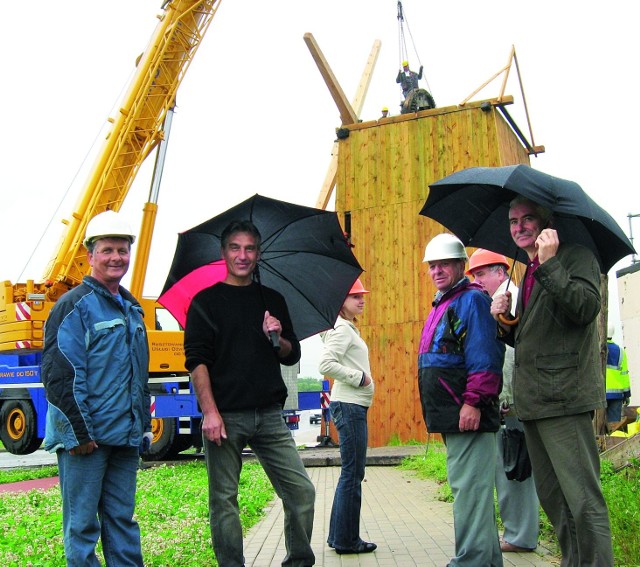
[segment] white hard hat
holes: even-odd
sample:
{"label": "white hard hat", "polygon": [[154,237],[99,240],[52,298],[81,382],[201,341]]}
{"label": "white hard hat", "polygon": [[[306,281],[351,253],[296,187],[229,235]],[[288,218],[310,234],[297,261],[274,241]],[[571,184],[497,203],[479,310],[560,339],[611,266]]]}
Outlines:
{"label": "white hard hat", "polygon": [[458,238],[451,234],[445,233],[436,236],[426,245],[423,262],[428,262],[437,260],[452,259],[461,259],[466,261],[468,258],[464,245]]}
{"label": "white hard hat", "polygon": [[101,238],[112,237],[127,238],[132,244],[135,240],[135,236],[133,231],[129,222],[114,211],[108,210],[93,217],[88,223],[84,243],[86,248],[93,242]]}
{"label": "white hard hat", "polygon": [[615,332],[615,324],[612,322],[608,322],[607,331],[607,338],[611,340]]}

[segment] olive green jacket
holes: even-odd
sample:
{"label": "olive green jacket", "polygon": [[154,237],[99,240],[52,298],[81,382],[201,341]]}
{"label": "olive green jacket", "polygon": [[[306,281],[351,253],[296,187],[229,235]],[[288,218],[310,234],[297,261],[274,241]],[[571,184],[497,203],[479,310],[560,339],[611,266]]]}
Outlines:
{"label": "olive green jacket", "polygon": [[520,318],[519,323],[508,332],[504,340],[515,348],[513,383],[513,394],[518,416],[522,421],[577,414],[605,407],[604,373],[601,366],[597,320],[601,304],[599,266],[593,253],[585,247],[561,243],[556,256],[538,267],[534,275],[535,281],[527,307],[523,310],[522,303],[524,295],[521,288],[516,311]]}

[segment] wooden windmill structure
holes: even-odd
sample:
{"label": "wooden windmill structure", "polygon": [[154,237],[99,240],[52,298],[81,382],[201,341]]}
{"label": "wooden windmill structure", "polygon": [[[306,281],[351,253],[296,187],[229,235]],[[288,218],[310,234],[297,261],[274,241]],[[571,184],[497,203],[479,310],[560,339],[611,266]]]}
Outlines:
{"label": "wooden windmill structure", "polygon": [[[316,205],[325,209],[335,186],[335,207],[354,246],[354,251],[365,271],[361,279],[371,292],[366,310],[357,326],[368,346],[376,390],[374,402],[369,412],[369,446],[383,446],[394,440],[405,442],[412,440],[425,441],[427,433],[422,416],[417,383],[417,355],[419,339],[435,290],[422,261],[425,245],[435,235],[447,231],[441,224],[418,215],[426,199],[430,184],[454,172],[468,167],[528,164],[530,155],[544,152],[544,148],[528,141],[507,111],[514,97],[504,95],[508,74],[514,63],[519,76],[515,48],[511,50],[508,64],[460,104],[362,122],[357,120],[379,47],[375,44],[353,105],[349,103],[311,34],[305,34],[304,38],[338,107],[342,121],[332,155],[332,161]],[[469,100],[502,73],[504,78],[500,96],[475,102]]]}

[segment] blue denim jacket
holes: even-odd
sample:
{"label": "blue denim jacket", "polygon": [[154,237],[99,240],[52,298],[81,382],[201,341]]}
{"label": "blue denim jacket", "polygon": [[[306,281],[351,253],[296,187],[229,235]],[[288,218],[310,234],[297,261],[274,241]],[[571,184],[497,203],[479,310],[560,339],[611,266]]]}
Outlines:
{"label": "blue denim jacket", "polygon": [[94,439],[99,444],[139,447],[144,431],[150,431],[150,398],[148,386],[148,345],[142,310],[135,298],[124,288],[120,288],[122,304],[94,278],[86,276],[81,285],[66,293],[53,308],[45,326],[45,343],[42,362],[42,377],[48,401],[45,441],[45,449],[52,452],[62,448],[67,450]]}

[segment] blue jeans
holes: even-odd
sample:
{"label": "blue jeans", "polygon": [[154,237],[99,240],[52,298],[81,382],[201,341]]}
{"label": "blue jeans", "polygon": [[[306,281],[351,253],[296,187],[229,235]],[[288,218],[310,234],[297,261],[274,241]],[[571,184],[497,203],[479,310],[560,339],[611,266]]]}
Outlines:
{"label": "blue jeans", "polygon": [[100,536],[105,560],[108,566],[143,566],[139,526],[133,518],[135,504],[136,482],[139,459],[138,447],[120,447],[101,445],[89,455],[70,455],[68,451],[61,450],[57,452],[63,511],[63,529],[65,554],[68,566],[101,566],[94,551]]}
{"label": "blue jeans", "polygon": [[237,498],[239,479],[242,466],[242,451],[248,444],[258,458],[277,494],[282,500],[284,512],[284,534],[287,553],[282,565],[300,567],[314,565],[315,557],[310,544],[312,534],[315,498],[315,489],[304,467],[291,434],[284,421],[279,407],[261,409],[221,412],[227,435],[220,447],[207,439],[203,439],[209,482],[209,516],[213,548],[220,567],[239,567],[244,565],[243,546],[243,537]]}
{"label": "blue jeans", "polygon": [[606,412],[607,422],[612,423],[619,422],[622,418],[622,414],[624,399],[621,398],[617,399],[607,399],[607,405]]}
{"label": "blue jeans", "polygon": [[330,520],[329,533],[327,541],[328,545],[337,549],[347,549],[354,548],[362,541],[359,534],[362,493],[361,484],[365,474],[368,435],[367,422],[367,414],[368,408],[355,404],[336,401],[331,401],[330,406],[330,413],[338,431],[341,460],[341,471],[333,502]]}

